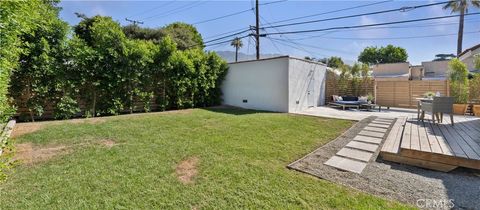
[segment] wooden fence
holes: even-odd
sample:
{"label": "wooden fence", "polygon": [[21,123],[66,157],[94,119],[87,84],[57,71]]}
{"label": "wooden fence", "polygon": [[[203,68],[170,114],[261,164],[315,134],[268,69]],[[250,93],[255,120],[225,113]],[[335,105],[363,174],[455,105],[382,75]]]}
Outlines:
{"label": "wooden fence", "polygon": [[440,92],[441,95],[448,96],[450,94],[448,81],[439,81],[417,80],[413,80],[409,81],[375,81],[375,92],[376,104],[383,106],[392,107],[417,108],[417,102],[416,98],[422,97],[427,92]]}
{"label": "wooden fence", "polygon": [[343,96],[347,95],[352,96],[365,96],[369,94],[369,93],[374,94],[374,86],[375,84],[373,78],[368,78],[366,82],[360,80],[358,85],[352,85],[352,80],[348,80],[344,82],[343,87],[342,87],[341,81],[338,80],[338,75],[330,71],[327,71],[326,85],[325,89],[326,97],[326,104],[332,101],[332,95],[338,95]]}

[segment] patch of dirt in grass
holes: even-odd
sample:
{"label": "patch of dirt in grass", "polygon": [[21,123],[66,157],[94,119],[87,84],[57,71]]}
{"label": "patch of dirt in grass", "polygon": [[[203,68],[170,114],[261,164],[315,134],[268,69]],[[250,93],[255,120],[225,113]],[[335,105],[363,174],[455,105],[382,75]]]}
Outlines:
{"label": "patch of dirt in grass", "polygon": [[175,171],[177,177],[181,183],[186,184],[192,184],[194,183],[194,179],[198,172],[197,167],[199,160],[197,157],[189,157],[178,164]]}
{"label": "patch of dirt in grass", "polygon": [[65,120],[53,121],[33,122],[17,123],[15,126],[11,135],[12,138],[19,137],[23,135],[35,132],[40,130],[48,126],[49,125],[59,125],[67,123],[76,124],[84,124],[82,123],[96,124],[103,123],[107,121],[105,118],[90,118],[86,119],[75,119]]}
{"label": "patch of dirt in grass", "polygon": [[93,118],[77,119],[73,119],[65,121],[66,122],[76,124],[86,123],[93,124],[103,123],[107,121],[105,118],[106,117],[95,117],[97,118]]}
{"label": "patch of dirt in grass", "polygon": [[12,138],[18,137],[26,134],[35,132],[43,128],[43,125],[39,123],[18,123],[14,128],[11,135]]}
{"label": "patch of dirt in grass", "polygon": [[19,161],[25,164],[29,165],[41,162],[47,161],[57,156],[67,154],[72,152],[72,148],[71,150],[70,147],[63,145],[56,145],[36,146],[31,143],[25,143],[21,144],[16,144],[16,152],[14,158],[13,156],[13,161]]}
{"label": "patch of dirt in grass", "polygon": [[173,110],[161,112],[156,112],[159,114],[191,114],[193,110],[194,109],[184,109],[180,110]]}
{"label": "patch of dirt in grass", "polygon": [[109,139],[104,139],[100,141],[100,144],[108,148],[110,148],[118,144],[113,140]]}

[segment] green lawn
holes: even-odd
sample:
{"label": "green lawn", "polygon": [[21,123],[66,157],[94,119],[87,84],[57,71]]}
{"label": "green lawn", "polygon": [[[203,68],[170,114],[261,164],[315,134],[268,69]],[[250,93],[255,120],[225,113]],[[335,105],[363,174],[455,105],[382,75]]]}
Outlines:
{"label": "green lawn", "polygon": [[[16,144],[31,142],[38,145],[72,145],[73,152],[33,165],[19,165],[11,172],[8,180],[0,185],[0,209],[137,209],[141,208],[210,209],[252,208],[257,209],[310,209],[333,208],[337,209],[388,208],[406,208],[401,204],[386,200],[301,173],[287,169],[286,165],[333,139],[351,126],[352,122],[348,121],[273,113],[260,113],[244,110],[210,109],[195,109],[176,113],[154,113],[150,114],[110,117],[96,123],[55,123],[35,132],[21,136],[16,139]],[[175,170],[178,163],[191,157],[199,158],[198,172],[193,184],[182,184],[177,178]],[[117,144],[110,149],[97,143],[105,139],[114,140]]]}

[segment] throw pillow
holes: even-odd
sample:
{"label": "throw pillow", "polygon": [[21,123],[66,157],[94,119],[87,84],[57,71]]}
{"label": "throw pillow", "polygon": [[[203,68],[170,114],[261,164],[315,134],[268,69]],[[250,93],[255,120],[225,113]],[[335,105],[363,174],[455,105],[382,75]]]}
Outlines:
{"label": "throw pillow", "polygon": [[368,100],[369,99],[365,96],[361,96],[363,97],[359,97],[358,101],[361,102],[367,102]]}

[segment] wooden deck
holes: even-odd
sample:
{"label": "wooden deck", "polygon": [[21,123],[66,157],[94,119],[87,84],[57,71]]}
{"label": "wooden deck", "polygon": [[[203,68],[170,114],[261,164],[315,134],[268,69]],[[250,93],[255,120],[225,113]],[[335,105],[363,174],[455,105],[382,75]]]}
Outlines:
{"label": "wooden deck", "polygon": [[409,118],[399,118],[389,134],[381,150],[380,155],[385,160],[407,164],[442,171],[450,171],[458,167],[464,167],[476,169],[480,169],[480,118],[457,116],[454,117],[455,125],[449,124],[449,118],[444,118],[444,123],[435,124],[430,121],[420,122],[413,116]]}

